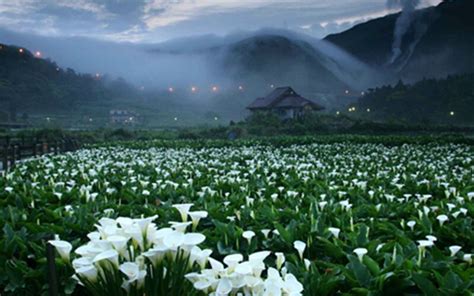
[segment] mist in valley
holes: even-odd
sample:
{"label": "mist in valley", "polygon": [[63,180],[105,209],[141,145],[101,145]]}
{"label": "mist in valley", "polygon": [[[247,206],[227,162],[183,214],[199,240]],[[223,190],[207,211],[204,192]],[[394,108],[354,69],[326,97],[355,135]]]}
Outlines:
{"label": "mist in valley", "polygon": [[[88,73],[101,79],[107,87],[118,89],[122,83],[128,87],[116,101],[113,97],[94,116],[107,117],[110,109],[130,109],[142,115],[143,121],[160,126],[206,124],[228,124],[229,120],[238,121],[243,119],[249,114],[246,108],[256,98],[265,96],[280,86],[291,86],[301,95],[326,107],[324,112],[334,113],[343,110],[363,96],[367,89],[374,89],[386,84],[395,84],[401,81],[413,83],[423,78],[442,77],[472,69],[472,63],[457,62],[452,58],[461,55],[450,48],[436,47],[436,33],[444,30],[446,20],[440,21],[443,11],[434,8],[417,9],[421,1],[391,0],[387,2],[387,9],[399,9],[399,13],[358,25],[347,31],[320,39],[294,31],[283,29],[265,28],[254,31],[237,31],[221,36],[211,34],[177,38],[158,43],[115,42],[83,37],[50,37],[16,32],[0,29],[2,43],[24,47],[34,53],[40,53],[41,59],[50,59],[63,69],[71,69],[77,73]],[[94,113],[92,105],[77,110],[84,117]],[[379,27],[386,34],[379,34]]]}
{"label": "mist in valley", "polygon": [[[239,120],[247,115],[245,108],[254,98],[266,95],[276,86],[293,86],[300,93],[324,104],[329,109],[336,105],[335,98],[349,89],[355,93],[359,92],[380,81],[380,77],[368,66],[330,43],[286,30],[262,29],[254,32],[238,32],[224,36],[208,35],[177,39],[154,44],[118,43],[75,37],[66,38],[46,37],[2,31],[1,35],[7,44],[21,44],[32,51],[40,51],[43,58],[48,58],[58,63],[60,67],[73,69],[77,72],[96,74],[111,80],[121,78],[135,87],[145,97],[140,102],[162,111],[179,112],[188,116],[205,117],[212,113],[229,120]],[[260,48],[262,38],[276,42],[274,56],[268,56],[264,48]],[[320,83],[330,75],[335,77],[328,83]],[[305,58],[296,62],[294,54],[301,55]],[[242,63],[251,63],[255,68],[242,67]],[[297,52],[288,51],[285,45],[289,45]],[[244,41],[246,48],[239,48]],[[281,48],[277,48],[283,41],[285,43]]]}

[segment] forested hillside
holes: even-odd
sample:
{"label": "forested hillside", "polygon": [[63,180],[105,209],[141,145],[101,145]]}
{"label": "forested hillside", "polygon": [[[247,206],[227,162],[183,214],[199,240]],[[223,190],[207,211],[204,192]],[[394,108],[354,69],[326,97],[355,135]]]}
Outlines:
{"label": "forested hillside", "polygon": [[62,69],[55,63],[47,59],[43,59],[40,52],[31,53],[27,49],[0,44],[0,103],[3,110],[7,109],[9,113],[34,114],[45,112],[52,113],[61,113],[75,111],[85,108],[97,106],[112,105],[116,102],[127,100],[136,99],[139,93],[136,89],[120,79],[116,80],[110,80],[100,74],[80,74],[71,69]]}
{"label": "forested hillside", "polygon": [[439,80],[433,79],[424,79],[412,85],[405,84],[401,81],[394,86],[384,86],[379,88],[371,89],[355,103],[356,112],[372,119],[378,120],[399,122],[404,121],[413,123],[436,124],[474,124],[474,74],[464,74],[466,75],[449,76],[448,78]]}
{"label": "forested hillside", "polygon": [[474,8],[474,0],[450,0],[441,2],[438,6],[418,10],[413,14],[410,25],[402,39],[400,47],[401,53],[396,60],[391,61],[393,54],[394,29],[400,14],[392,14],[357,25],[350,29],[341,33],[329,35],[324,39],[343,49],[363,61],[383,71],[393,72],[393,76],[415,82],[425,77],[434,78],[443,78],[448,75],[469,73],[474,72],[474,19],[472,15]]}

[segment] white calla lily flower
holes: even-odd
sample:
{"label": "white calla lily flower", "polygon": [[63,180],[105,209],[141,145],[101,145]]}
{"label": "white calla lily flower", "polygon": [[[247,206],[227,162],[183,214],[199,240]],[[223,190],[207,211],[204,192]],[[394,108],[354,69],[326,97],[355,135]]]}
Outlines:
{"label": "white calla lily flower", "polygon": [[247,241],[250,246],[251,243],[251,239],[255,236],[255,232],[254,232],[250,230],[248,231],[244,231],[242,235]]}
{"label": "white calla lily flower", "polygon": [[76,274],[81,278],[84,278],[88,281],[92,283],[95,283],[97,280],[98,275],[98,271],[95,266],[91,265],[87,265],[85,266],[80,267],[76,269],[75,270]]}
{"label": "white calla lily flower", "polygon": [[352,251],[357,255],[357,256],[360,262],[362,262],[363,258],[363,256],[367,254],[368,252],[369,251],[365,248],[357,248]]}
{"label": "white calla lily flower", "polygon": [[276,261],[276,265],[278,270],[280,270],[286,260],[285,257],[284,253],[280,252],[276,252],[275,254],[277,258]]}
{"label": "white calla lily flower", "polygon": [[108,262],[112,264],[112,266],[117,267],[118,269],[119,263],[119,255],[117,251],[112,249],[110,250],[109,250],[102,252],[95,256],[94,260],[93,258],[93,263],[96,264],[100,265],[104,262]]}
{"label": "white calla lily flower", "polygon": [[177,209],[179,212],[181,216],[182,222],[186,222],[188,217],[188,212],[189,214],[190,208],[195,204],[189,203],[185,204],[176,204],[172,206]]}
{"label": "white calla lily flower", "polygon": [[232,268],[236,266],[236,265],[242,261],[243,261],[243,256],[240,254],[233,254],[231,255],[227,255],[224,259],[223,261],[228,267]]}
{"label": "white calla lily flower", "polygon": [[339,238],[340,229],[338,228],[333,227],[329,227],[328,229],[331,234],[336,238]]}
{"label": "white calla lily flower", "polygon": [[297,240],[293,242],[293,245],[294,247],[298,252],[300,259],[303,260],[303,254],[306,248],[306,243],[303,242],[299,240]]}
{"label": "white calla lily flower", "polygon": [[55,247],[61,258],[66,261],[69,262],[70,258],[70,254],[72,250],[72,246],[69,242],[61,240],[51,240],[47,242]]}
{"label": "white calla lily flower", "polygon": [[462,248],[463,247],[456,245],[452,245],[454,246],[450,246],[449,249],[451,254],[449,255],[452,257],[454,257]]}

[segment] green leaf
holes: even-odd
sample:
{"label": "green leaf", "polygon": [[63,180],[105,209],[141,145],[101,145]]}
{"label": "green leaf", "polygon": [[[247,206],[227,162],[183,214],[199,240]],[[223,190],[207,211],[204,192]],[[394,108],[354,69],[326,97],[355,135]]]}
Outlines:
{"label": "green leaf", "polygon": [[293,242],[293,238],[292,234],[281,225],[277,223],[275,226],[275,227],[278,231],[282,240],[286,242],[287,243],[292,244]]}
{"label": "green leaf", "polygon": [[422,291],[424,295],[434,296],[438,294],[437,290],[433,283],[431,281],[420,274],[413,274],[412,276],[413,280],[421,291]]}
{"label": "green leaf", "polygon": [[456,274],[452,271],[448,271],[448,272],[444,277],[442,283],[442,288],[445,289],[452,290],[456,290],[463,282],[457,274]]}
{"label": "green leaf", "polygon": [[77,285],[77,281],[75,279],[71,278],[70,278],[66,280],[64,291],[66,295],[70,295],[74,292]]}
{"label": "green leaf", "polygon": [[380,269],[377,263],[371,258],[367,255],[366,254],[363,258],[363,263],[367,266],[371,273],[371,274],[375,276],[380,274]]}
{"label": "green leaf", "polygon": [[357,258],[351,255],[348,256],[350,262],[349,267],[351,269],[360,285],[364,287],[368,287],[372,278],[369,271],[366,266],[361,263]]}
{"label": "green leaf", "polygon": [[368,242],[368,233],[369,229],[368,228],[365,224],[361,224],[357,238],[357,245],[360,246],[366,246],[366,245]]}

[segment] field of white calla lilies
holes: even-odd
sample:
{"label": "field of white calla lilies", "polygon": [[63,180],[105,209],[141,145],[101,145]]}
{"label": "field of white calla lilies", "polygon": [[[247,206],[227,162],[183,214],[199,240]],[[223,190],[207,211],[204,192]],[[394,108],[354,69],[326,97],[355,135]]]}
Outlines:
{"label": "field of white calla lilies", "polygon": [[388,147],[382,144],[341,143],[276,146],[260,144],[250,145],[208,146],[190,144],[180,146],[128,148],[121,146],[85,149],[57,156],[46,156],[21,163],[13,170],[5,173],[0,183],[1,223],[3,230],[0,259],[0,288],[4,295],[36,295],[49,293],[45,249],[48,242],[57,250],[56,267],[61,295],[251,295],[402,295],[470,295],[474,289],[474,147],[460,144],[407,144]]}

